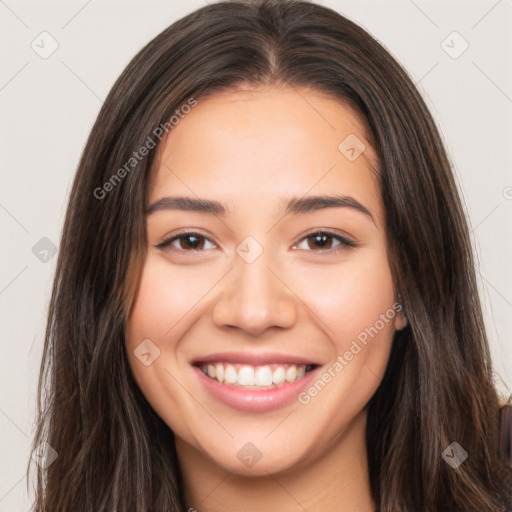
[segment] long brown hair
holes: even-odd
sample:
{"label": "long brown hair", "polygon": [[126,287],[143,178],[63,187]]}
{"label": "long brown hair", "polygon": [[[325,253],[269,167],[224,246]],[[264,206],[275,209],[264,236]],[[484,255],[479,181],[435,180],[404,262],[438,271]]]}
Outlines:
{"label": "long brown hair", "polygon": [[[156,149],[123,174],[118,171],[163,123],[192,98],[199,101],[216,92],[242,86],[280,85],[314,88],[349,104],[365,117],[379,158],[379,180],[386,211],[386,227],[391,271],[410,324],[396,334],[384,379],[368,406],[367,443],[372,494],[381,512],[493,511],[512,510],[512,474],[497,459],[499,404],[492,377],[492,367],[478,293],[467,223],[443,143],[427,107],[405,71],[367,32],[335,11],[309,2],[256,0],[222,2],[203,7],[170,25],[135,56],[110,91],[89,137],[78,168],[67,209],[50,306],[40,376],[37,427],[34,448],[46,442],[59,454],[47,468],[37,466],[37,493],[34,508],[37,512],[79,511],[110,512],[184,511],[185,507],[173,433],[148,404],[132,377],[125,349],[124,332],[146,251],[145,215],[148,186]],[[455,441],[468,452],[468,458],[455,470],[443,460],[442,451]]]}

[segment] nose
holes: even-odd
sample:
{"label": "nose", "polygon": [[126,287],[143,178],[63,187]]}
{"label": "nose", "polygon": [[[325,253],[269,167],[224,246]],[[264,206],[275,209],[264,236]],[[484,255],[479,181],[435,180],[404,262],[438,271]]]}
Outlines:
{"label": "nose", "polygon": [[267,257],[268,252],[264,251],[254,262],[249,263],[239,256],[235,258],[234,269],[229,272],[221,286],[219,298],[215,304],[213,314],[214,323],[220,327],[229,327],[238,328],[255,337],[259,336],[271,327],[290,328],[296,323],[298,315],[298,299],[287,283],[286,273],[280,272],[280,265],[271,264]]}

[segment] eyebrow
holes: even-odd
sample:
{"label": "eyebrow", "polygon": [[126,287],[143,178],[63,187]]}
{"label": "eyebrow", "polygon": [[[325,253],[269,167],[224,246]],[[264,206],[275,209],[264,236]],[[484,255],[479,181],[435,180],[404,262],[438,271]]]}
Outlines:
{"label": "eyebrow", "polygon": [[[293,214],[304,214],[313,212],[328,208],[337,207],[350,208],[360,212],[367,216],[375,223],[373,216],[367,208],[355,199],[349,196],[339,195],[321,195],[317,196],[294,197],[284,201],[284,209],[282,209],[282,216]],[[184,197],[163,197],[149,206],[147,210],[147,215],[163,210],[177,210],[192,211],[211,214],[225,218],[230,211],[228,206],[218,201],[198,198]]]}

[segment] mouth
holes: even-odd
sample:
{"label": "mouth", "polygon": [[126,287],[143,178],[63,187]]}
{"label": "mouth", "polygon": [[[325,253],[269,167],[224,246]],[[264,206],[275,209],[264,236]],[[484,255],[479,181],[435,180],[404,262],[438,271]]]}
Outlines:
{"label": "mouth", "polygon": [[296,402],[299,393],[308,387],[320,370],[322,365],[303,358],[277,354],[218,353],[191,362],[192,366],[200,384],[210,397],[233,409],[241,411],[256,413],[265,413],[288,406]]}
{"label": "mouth", "polygon": [[208,377],[222,384],[243,389],[267,390],[277,388],[300,380],[308,373],[314,370],[319,365],[313,364],[284,364],[276,363],[261,365],[255,365],[236,363],[231,363],[220,361],[214,361],[206,363],[199,363],[195,365]]}

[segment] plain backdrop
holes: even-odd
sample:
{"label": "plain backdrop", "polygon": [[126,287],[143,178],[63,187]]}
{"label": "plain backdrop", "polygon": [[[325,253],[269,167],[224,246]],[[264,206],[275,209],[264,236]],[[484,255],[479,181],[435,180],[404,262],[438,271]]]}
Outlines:
{"label": "plain backdrop", "polygon": [[[61,229],[70,188],[82,149],[104,98],[116,79],[138,50],[175,20],[207,3],[203,0],[179,1],[119,1],[93,0],[30,2],[0,0],[0,50],[1,160],[0,218],[2,235],[0,289],[1,327],[0,384],[0,512],[27,512],[32,500],[26,492],[25,468],[29,457],[35,407],[35,394],[48,305]],[[447,145],[467,211],[478,267],[478,277],[496,371],[512,386],[512,140],[512,0],[447,1],[407,0],[395,1],[326,0],[317,2],[335,9],[366,28],[405,66],[427,101]]]}

